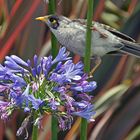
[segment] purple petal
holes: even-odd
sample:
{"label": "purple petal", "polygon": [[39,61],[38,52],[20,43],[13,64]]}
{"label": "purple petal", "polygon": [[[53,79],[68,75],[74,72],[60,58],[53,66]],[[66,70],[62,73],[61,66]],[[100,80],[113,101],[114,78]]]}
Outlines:
{"label": "purple petal", "polygon": [[69,53],[70,52],[66,52],[66,48],[64,47],[62,47],[59,51],[57,56],[56,57],[52,62],[52,64],[54,64],[58,62],[70,59],[70,57],[68,57]]}
{"label": "purple petal", "polygon": [[19,57],[15,55],[11,55],[11,58],[17,63],[24,66],[28,67],[28,64],[20,58]]}

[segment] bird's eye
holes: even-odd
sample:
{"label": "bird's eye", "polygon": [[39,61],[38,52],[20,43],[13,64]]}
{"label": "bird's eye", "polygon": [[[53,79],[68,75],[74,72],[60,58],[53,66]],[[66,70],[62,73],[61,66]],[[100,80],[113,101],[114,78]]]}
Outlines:
{"label": "bird's eye", "polygon": [[51,24],[50,26],[54,29],[58,29],[56,28],[59,26],[58,19],[54,17],[50,17],[49,20]]}
{"label": "bird's eye", "polygon": [[56,19],[52,18],[49,19],[51,23],[56,23]]}

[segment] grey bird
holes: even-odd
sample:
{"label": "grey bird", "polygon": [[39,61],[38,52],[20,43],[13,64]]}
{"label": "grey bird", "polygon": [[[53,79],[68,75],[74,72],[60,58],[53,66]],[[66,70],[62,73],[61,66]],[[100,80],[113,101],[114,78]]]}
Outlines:
{"label": "grey bird", "polygon": [[[93,22],[91,27],[87,27],[92,30],[91,52],[90,57],[96,58],[97,57],[99,58],[107,54],[121,53],[125,53],[136,56],[136,57],[140,57],[140,45],[135,42],[135,40],[128,36],[120,32],[115,29],[103,24],[97,22]],[[49,16],[45,16],[36,18],[36,20],[40,20],[45,22],[57,39],[62,46],[64,46],[70,51],[83,57],[84,57],[85,53],[86,41],[87,20],[83,19],[78,19],[72,20],[68,18],[63,16],[53,15],[47,15]]]}

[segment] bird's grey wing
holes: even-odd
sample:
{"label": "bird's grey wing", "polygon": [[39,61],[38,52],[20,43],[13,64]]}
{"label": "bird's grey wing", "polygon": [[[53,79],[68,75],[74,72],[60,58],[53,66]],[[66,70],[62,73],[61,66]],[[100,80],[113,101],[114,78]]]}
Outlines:
{"label": "bird's grey wing", "polygon": [[[92,26],[90,28],[93,30],[99,30],[98,32],[100,33],[101,38],[107,38],[106,34],[105,34],[102,32],[100,32],[99,28],[100,29],[104,29],[108,31],[114,35],[115,35],[117,39],[119,39],[122,44],[124,45],[122,48],[122,45],[119,52],[123,53],[127,53],[132,55],[136,55],[135,56],[140,58],[140,44],[137,44],[135,40],[128,36],[124,34],[109,26],[102,24],[93,21]],[[73,21],[80,23],[78,24],[81,24],[86,27],[87,27],[87,20],[81,19],[78,19],[76,20]],[[114,51],[113,52],[109,52],[109,54],[116,54],[116,52],[118,53],[118,51]],[[93,25],[96,24],[96,27]],[[117,45],[116,47],[118,47]]]}
{"label": "bird's grey wing", "polygon": [[76,22],[86,27],[87,23],[87,20],[85,19],[76,19],[72,20],[72,22]]}
{"label": "bird's grey wing", "polygon": [[[99,26],[100,29],[100,24],[98,22],[94,22],[93,20],[92,25],[93,26],[88,27],[92,30],[95,30],[99,32],[97,33],[99,33],[101,38],[107,38],[108,36],[102,32],[101,33],[97,27],[94,26],[94,23],[99,24],[98,28]],[[72,20],[72,22],[75,22],[80,24],[84,27],[87,28],[87,20],[83,19],[74,19],[76,20]],[[101,26],[101,28],[102,28],[102,27]]]}
{"label": "bird's grey wing", "polygon": [[[125,34],[124,34],[113,28],[107,25],[96,22],[93,21],[92,24],[93,25],[89,28],[93,29],[94,28],[94,24],[98,25],[98,27],[102,28],[110,32],[119,38],[125,40],[132,42],[135,42],[135,40]],[[83,19],[77,19],[72,21],[78,22],[86,27],[87,23],[87,20]]]}
{"label": "bird's grey wing", "polygon": [[124,40],[122,40],[123,45],[124,43],[124,47],[122,47],[120,51],[123,52],[133,55],[139,58],[140,58],[140,44],[139,44],[132,42]]}
{"label": "bird's grey wing", "polygon": [[133,55],[140,58],[140,44],[136,43],[136,41],[130,37],[120,32],[115,29],[103,24],[100,24],[100,26],[104,26],[102,27],[118,37],[119,40],[120,38],[120,42],[124,45],[120,50],[120,52],[127,53],[131,55]]}
{"label": "bird's grey wing", "polygon": [[[124,40],[132,42],[136,42],[134,39],[127,35],[122,33],[115,29],[107,25],[96,22],[96,25],[97,23],[99,27],[100,25],[100,27],[105,29],[106,30],[110,32],[119,38],[123,40]],[[93,24],[94,24],[94,23],[93,22]]]}

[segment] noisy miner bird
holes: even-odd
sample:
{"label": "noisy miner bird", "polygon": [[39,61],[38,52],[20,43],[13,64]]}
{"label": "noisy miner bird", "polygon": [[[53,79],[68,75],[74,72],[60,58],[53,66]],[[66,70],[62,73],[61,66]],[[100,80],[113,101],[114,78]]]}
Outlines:
{"label": "noisy miner bird", "polygon": [[[106,54],[126,53],[138,57],[140,57],[140,45],[135,42],[132,38],[120,32],[115,29],[103,24],[96,22],[92,22],[92,27],[87,27],[92,30],[91,51],[90,58],[94,58],[100,62],[100,58]],[[86,34],[87,24],[87,20],[83,19],[78,19],[72,20],[68,18],[63,16],[53,15],[46,15],[48,16],[44,16],[36,18],[36,20],[40,20],[46,23],[61,45],[66,47],[66,48],[74,53],[84,57],[85,53],[86,43]]]}

